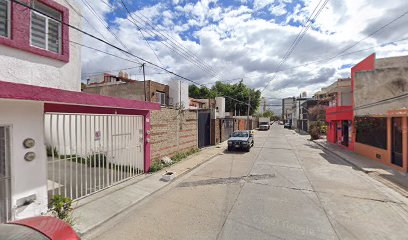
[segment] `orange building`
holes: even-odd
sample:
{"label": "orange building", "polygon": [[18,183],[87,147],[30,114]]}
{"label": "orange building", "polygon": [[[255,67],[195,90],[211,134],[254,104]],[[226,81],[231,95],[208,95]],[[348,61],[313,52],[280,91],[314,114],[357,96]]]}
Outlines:
{"label": "orange building", "polygon": [[393,168],[403,172],[408,172],[408,133],[407,135],[408,124],[408,56],[376,59],[374,53],[361,62],[359,66],[364,65],[364,69],[356,67],[352,68],[354,121],[355,130],[353,131],[354,147],[354,151],[358,153],[383,163]]}

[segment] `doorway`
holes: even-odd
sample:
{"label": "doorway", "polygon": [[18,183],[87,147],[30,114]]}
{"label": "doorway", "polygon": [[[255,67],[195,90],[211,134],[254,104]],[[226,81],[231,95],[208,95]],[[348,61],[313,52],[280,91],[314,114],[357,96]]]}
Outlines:
{"label": "doorway", "polygon": [[198,147],[201,148],[205,147],[210,145],[210,121],[211,115],[210,117],[210,112],[206,111],[202,111],[204,112],[198,112]]}
{"label": "doorway", "polygon": [[11,183],[10,164],[10,127],[6,126],[0,126],[0,223],[4,223],[11,220],[11,186],[10,181]]}
{"label": "doorway", "polygon": [[345,146],[349,146],[349,121],[345,120],[343,120],[342,123],[342,142],[341,144]]}
{"label": "doorway", "polygon": [[403,165],[402,144],[402,118],[400,117],[396,117],[392,118],[392,154],[391,163],[400,167],[404,166]]}

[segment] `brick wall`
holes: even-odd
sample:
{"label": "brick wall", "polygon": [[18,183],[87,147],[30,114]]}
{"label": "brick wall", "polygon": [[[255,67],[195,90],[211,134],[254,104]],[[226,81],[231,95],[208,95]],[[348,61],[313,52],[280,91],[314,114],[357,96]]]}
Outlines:
{"label": "brick wall", "polygon": [[179,152],[185,152],[191,149],[198,147],[197,124],[197,113],[193,111],[180,111],[173,109],[168,109],[164,108],[159,111],[153,111],[151,115],[151,150],[152,160],[157,160],[164,156],[172,157]]}

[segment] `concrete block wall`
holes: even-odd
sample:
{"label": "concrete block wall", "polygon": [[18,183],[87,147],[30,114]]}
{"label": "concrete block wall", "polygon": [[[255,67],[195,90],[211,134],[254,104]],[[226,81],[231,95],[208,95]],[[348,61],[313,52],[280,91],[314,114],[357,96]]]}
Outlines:
{"label": "concrete block wall", "polygon": [[173,109],[168,109],[164,108],[159,111],[153,111],[151,115],[151,159],[154,161],[166,156],[172,157],[181,152],[185,152],[198,147],[197,117],[197,113],[193,111],[181,111]]}

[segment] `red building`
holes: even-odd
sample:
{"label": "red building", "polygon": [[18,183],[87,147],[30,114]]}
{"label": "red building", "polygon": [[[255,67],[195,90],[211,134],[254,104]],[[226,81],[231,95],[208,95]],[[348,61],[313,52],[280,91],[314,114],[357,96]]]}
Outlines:
{"label": "red building", "polygon": [[326,110],[326,120],[328,123],[327,136],[327,140],[332,143],[338,144],[347,148],[353,150],[354,146],[354,142],[352,136],[352,123],[353,119],[352,94],[352,81],[349,77],[345,79],[339,79],[334,83],[327,88],[326,89],[328,98],[330,99],[329,106]]}
{"label": "red building", "polygon": [[331,99],[329,108],[326,109],[326,121],[328,122],[327,141],[333,143],[341,145],[350,150],[354,151],[355,141],[354,116],[354,92],[355,74],[356,72],[373,70],[375,61],[375,54],[372,54],[351,68],[351,78],[344,79],[340,79],[327,88],[327,94]]}

